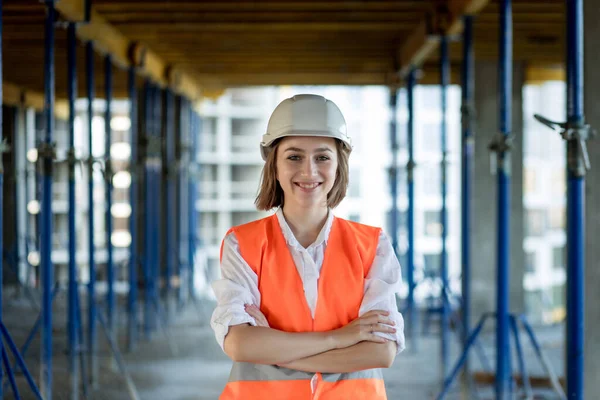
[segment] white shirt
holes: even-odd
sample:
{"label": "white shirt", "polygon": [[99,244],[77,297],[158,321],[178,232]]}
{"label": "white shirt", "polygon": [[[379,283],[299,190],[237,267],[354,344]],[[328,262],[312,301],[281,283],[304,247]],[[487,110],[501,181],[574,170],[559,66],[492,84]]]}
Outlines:
{"label": "white shirt", "polygon": [[[212,314],[211,325],[221,349],[230,326],[248,323],[256,327],[255,319],[245,312],[244,305],[249,303],[260,307],[261,297],[258,287],[258,277],[241,255],[237,239],[234,233],[230,233],[224,238],[221,266],[222,278],[213,282],[212,286],[217,300],[217,306]],[[404,349],[405,345],[403,316],[398,312],[395,295],[399,290],[401,279],[400,266],[390,242],[385,234],[381,232],[374,260],[368,274],[365,279],[363,299],[359,311],[359,317],[371,310],[385,310],[390,312],[390,318],[395,321],[396,334],[376,333],[377,335],[396,341],[398,353]],[[330,209],[326,222],[314,243],[305,248],[297,241],[285,219],[281,208],[275,213],[288,247],[303,283],[306,299],[313,317],[318,299],[318,281],[326,247],[334,216]]]}

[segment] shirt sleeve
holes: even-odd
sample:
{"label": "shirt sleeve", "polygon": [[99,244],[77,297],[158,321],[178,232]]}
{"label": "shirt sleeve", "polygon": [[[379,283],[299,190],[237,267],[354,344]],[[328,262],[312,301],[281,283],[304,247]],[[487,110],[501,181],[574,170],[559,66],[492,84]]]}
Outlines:
{"label": "shirt sleeve", "polygon": [[398,310],[396,299],[396,293],[399,292],[402,278],[400,266],[397,258],[393,250],[391,243],[383,231],[381,231],[374,260],[365,280],[363,300],[359,312],[359,317],[372,310],[384,310],[390,312],[390,318],[395,322],[396,334],[382,333],[374,333],[377,335],[397,342],[397,354],[405,349],[404,321],[403,317]]}
{"label": "shirt sleeve", "polygon": [[221,266],[221,279],[214,281],[212,287],[216,297],[217,305],[211,317],[211,326],[214,331],[218,344],[223,348],[225,338],[231,326],[248,323],[256,327],[256,321],[245,311],[244,304],[252,304],[260,306],[260,293],[258,289],[258,277],[240,254],[239,245],[234,233],[230,233],[224,238]]}

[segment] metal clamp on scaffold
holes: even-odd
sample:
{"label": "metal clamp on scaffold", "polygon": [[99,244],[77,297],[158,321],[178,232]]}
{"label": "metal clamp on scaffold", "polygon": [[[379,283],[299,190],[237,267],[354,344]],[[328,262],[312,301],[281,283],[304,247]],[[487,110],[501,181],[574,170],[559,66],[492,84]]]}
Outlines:
{"label": "metal clamp on scaffold", "polygon": [[83,160],[79,158],[77,158],[75,152],[75,148],[71,147],[72,148],[69,148],[66,154],[66,159],[62,161],[68,162],[67,163],[69,167],[69,175],[72,179],[74,177],[75,169],[74,167],[78,164],[82,171],[83,169]]}
{"label": "metal clamp on scaffold", "polygon": [[408,181],[411,182],[414,180],[414,169],[415,169],[417,164],[413,161],[412,160],[408,162],[406,166],[407,172]]}
{"label": "metal clamp on scaffold", "polygon": [[108,157],[104,159],[104,167],[103,172],[106,184],[112,184],[113,180],[115,174],[112,166],[112,162],[111,158]]}
{"label": "metal clamp on scaffold", "polygon": [[461,117],[461,126],[463,131],[467,130],[473,132],[475,127],[475,123],[476,111],[475,107],[472,102],[470,102],[465,104],[461,105],[460,109]]}
{"label": "metal clamp on scaffold", "polygon": [[88,173],[91,178],[93,174],[93,169],[95,164],[99,165],[99,166],[101,173],[104,173],[103,159],[96,157],[94,157],[90,155],[88,158],[81,160],[81,161],[86,163],[88,168]]}
{"label": "metal clamp on scaffold", "polygon": [[53,174],[52,173],[52,169],[53,163],[57,160],[56,151],[56,143],[52,142],[41,142],[37,148],[37,160],[42,169],[42,171],[49,175]]}
{"label": "metal clamp on scaffold", "polygon": [[597,131],[583,121],[559,123],[548,119],[538,114],[534,114],[534,118],[554,131],[558,131],[562,138],[567,141],[567,165],[571,173],[578,177],[583,177],[591,167],[586,142],[597,135]]}
{"label": "metal clamp on scaffold", "polygon": [[4,174],[3,157],[4,153],[9,153],[11,150],[10,146],[6,138],[4,138],[0,143],[0,174]]}
{"label": "metal clamp on scaffold", "polygon": [[506,175],[510,175],[511,171],[510,160],[511,162],[510,151],[512,149],[515,135],[511,133],[507,134],[499,132],[493,139],[489,146],[490,154],[490,171],[492,175],[495,175],[499,167]]}

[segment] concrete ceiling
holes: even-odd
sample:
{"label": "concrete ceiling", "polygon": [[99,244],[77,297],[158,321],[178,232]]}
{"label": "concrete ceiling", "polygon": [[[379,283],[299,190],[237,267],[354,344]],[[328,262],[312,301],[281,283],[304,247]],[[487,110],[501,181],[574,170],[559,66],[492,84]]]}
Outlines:
{"label": "concrete ceiling", "polygon": [[[233,86],[285,84],[368,84],[397,85],[402,83],[402,75],[412,66],[420,66],[424,72],[422,82],[435,83],[438,79],[438,47],[436,38],[445,33],[453,36],[450,51],[454,81],[458,81],[461,53],[462,15],[475,13],[474,46],[477,59],[496,60],[498,52],[498,1],[478,0],[412,0],[355,1],[269,0],[260,1],[238,0],[93,0],[91,23],[77,25],[80,44],[93,39],[96,50],[96,89],[99,96],[103,94],[103,53],[113,53],[115,96],[125,98],[127,83],[126,67],[132,62],[131,54],[147,53],[145,66],[139,69],[140,77],[146,76],[191,98]],[[43,85],[45,5],[38,0],[4,0],[3,80],[23,91],[43,93]],[[564,0],[513,0],[514,59],[534,65],[560,65],[564,58]],[[58,97],[66,97],[66,29],[59,23],[56,30],[56,89]],[[61,0],[56,3],[61,21],[83,21],[84,0]],[[84,47],[78,46],[79,94],[85,95]]]}

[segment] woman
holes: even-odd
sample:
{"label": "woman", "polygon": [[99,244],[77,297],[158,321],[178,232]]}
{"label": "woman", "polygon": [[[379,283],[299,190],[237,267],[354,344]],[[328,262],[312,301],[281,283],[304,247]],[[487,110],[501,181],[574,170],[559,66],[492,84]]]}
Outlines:
{"label": "woman", "polygon": [[320,399],[387,399],[380,368],[388,368],[404,346],[403,319],[397,310],[395,297],[401,278],[400,267],[389,241],[380,229],[336,218],[331,211],[345,196],[348,183],[348,159],[352,148],[344,117],[333,102],[317,95],[298,95],[284,101],[274,110],[261,144],[261,157],[266,161],[256,205],[261,210],[279,209],[272,216],[233,228],[225,236],[221,250],[221,279],[212,284],[218,303],[211,320],[218,342],[234,363],[229,380],[220,399]]}

